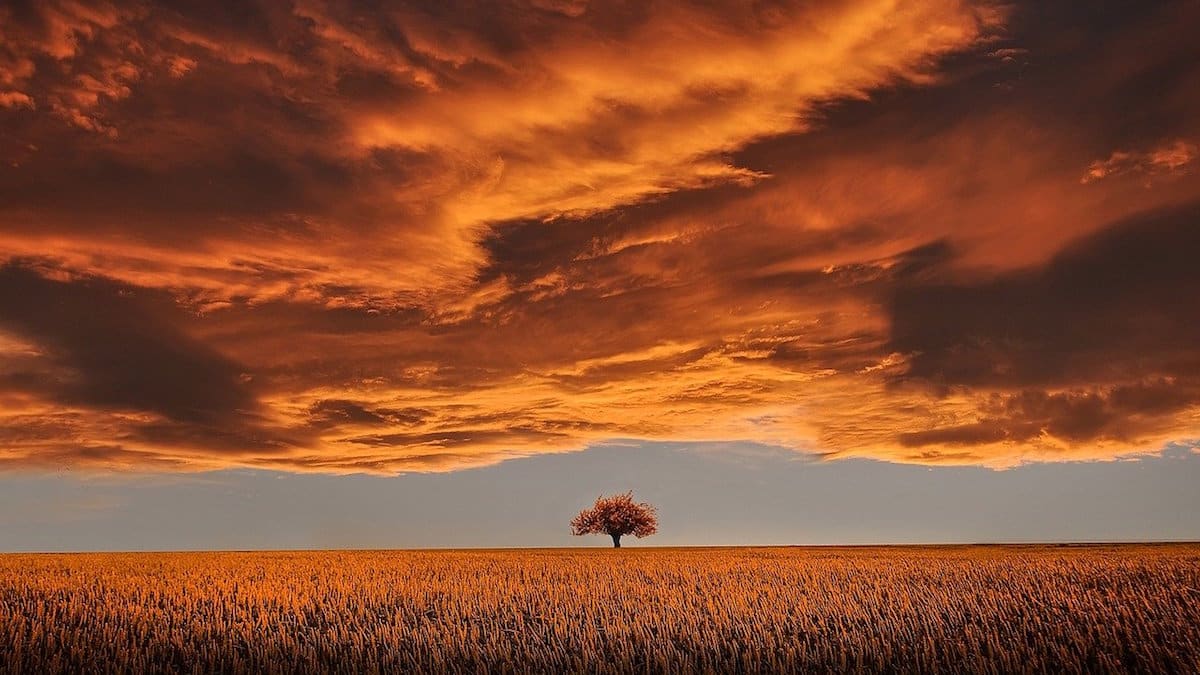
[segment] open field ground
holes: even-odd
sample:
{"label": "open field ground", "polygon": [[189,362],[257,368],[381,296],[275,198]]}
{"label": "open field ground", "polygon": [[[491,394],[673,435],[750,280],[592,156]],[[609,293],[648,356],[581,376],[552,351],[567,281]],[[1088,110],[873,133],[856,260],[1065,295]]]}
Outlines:
{"label": "open field ground", "polygon": [[617,671],[772,672],[801,670],[878,672],[1200,672],[1200,545],[816,548],[620,549],[132,554],[14,554],[0,556],[0,672],[420,671],[425,672]]}

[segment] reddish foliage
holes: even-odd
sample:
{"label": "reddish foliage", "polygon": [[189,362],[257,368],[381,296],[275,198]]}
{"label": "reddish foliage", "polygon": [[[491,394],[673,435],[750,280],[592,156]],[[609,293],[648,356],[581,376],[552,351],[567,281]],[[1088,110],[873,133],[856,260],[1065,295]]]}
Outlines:
{"label": "reddish foliage", "polygon": [[631,492],[608,497],[600,496],[591,508],[584,509],[571,522],[573,535],[598,534],[606,534],[612,537],[614,546],[620,547],[619,538],[630,533],[639,539],[656,533],[658,524],[656,508],[647,503],[638,503],[633,501]]}

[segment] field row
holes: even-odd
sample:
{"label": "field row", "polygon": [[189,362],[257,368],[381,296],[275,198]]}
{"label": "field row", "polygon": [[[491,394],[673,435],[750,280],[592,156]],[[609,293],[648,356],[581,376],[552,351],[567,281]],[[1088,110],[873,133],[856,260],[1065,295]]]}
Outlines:
{"label": "field row", "polygon": [[1200,672],[1200,545],[1112,547],[971,547],[807,549],[676,549],[27,555],[0,555],[0,671],[6,672],[321,672],[647,672],[778,672],[804,670],[851,672]]}

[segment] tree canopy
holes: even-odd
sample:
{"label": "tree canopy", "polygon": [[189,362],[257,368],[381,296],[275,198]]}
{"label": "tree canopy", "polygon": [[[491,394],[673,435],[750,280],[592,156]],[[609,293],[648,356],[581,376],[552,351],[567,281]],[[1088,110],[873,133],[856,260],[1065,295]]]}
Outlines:
{"label": "tree canopy", "polygon": [[631,534],[639,539],[657,533],[658,524],[656,508],[650,504],[634,502],[631,491],[623,494],[598,497],[593,506],[582,511],[571,521],[573,535],[604,534],[611,536],[614,547],[620,548],[620,537]]}

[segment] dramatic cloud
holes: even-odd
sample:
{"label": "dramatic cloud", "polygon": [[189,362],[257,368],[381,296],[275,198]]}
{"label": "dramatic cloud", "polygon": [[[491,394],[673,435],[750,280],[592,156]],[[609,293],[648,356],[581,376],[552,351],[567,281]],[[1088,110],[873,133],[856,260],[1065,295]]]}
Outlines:
{"label": "dramatic cloud", "polygon": [[1147,152],[1114,151],[1107,159],[1092,162],[1080,182],[1085,183],[1128,172],[1139,172],[1147,176],[1146,187],[1151,185],[1150,178],[1157,174],[1182,170],[1197,157],[1197,145],[1181,140],[1175,142]]}
{"label": "dramatic cloud", "polygon": [[1200,284],[1189,257],[1199,246],[1200,67],[1191,33],[1200,9],[1183,0],[1119,9],[958,1],[841,0],[829,3],[759,2],[199,3],[61,1],[0,7],[0,301],[0,465],[196,469],[238,465],[305,471],[443,471],[621,438],[760,441],[831,457],[866,456],[902,462],[1010,465],[1024,461],[1114,457],[1200,437],[1200,330],[1192,305]]}
{"label": "dramatic cloud", "polygon": [[1200,247],[1200,205],[1192,205],[1123,222],[1068,247],[1043,267],[973,282],[902,284],[891,303],[892,327],[891,349],[914,355],[902,380],[928,382],[951,390],[992,393],[977,396],[979,409],[965,422],[953,416],[934,429],[903,434],[900,441],[911,446],[968,446],[1007,445],[1053,449],[1077,445],[1118,450],[1139,444],[1154,447],[1195,432],[1200,413],[1200,319],[1193,300],[1200,295],[1200,271],[1190,262]]}

